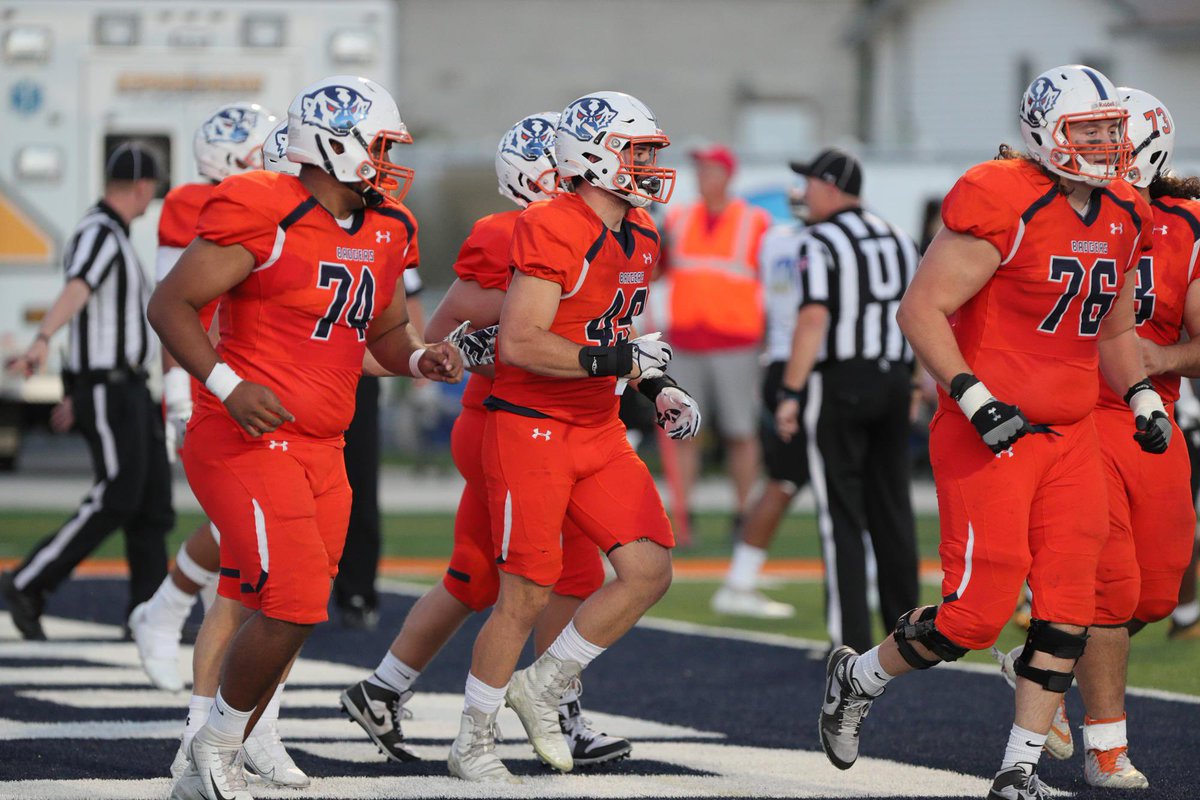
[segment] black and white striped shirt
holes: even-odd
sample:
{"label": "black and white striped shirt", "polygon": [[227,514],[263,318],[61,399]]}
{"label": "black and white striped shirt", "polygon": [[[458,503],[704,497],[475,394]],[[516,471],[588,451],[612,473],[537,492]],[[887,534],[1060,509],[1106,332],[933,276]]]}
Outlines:
{"label": "black and white striped shirt", "polygon": [[85,308],[70,321],[69,349],[65,366],[68,372],[79,373],[126,368],[143,369],[156,352],[157,344],[146,318],[146,308],[150,294],[150,287],[130,241],[128,228],[118,214],[102,200],[87,211],[75,231],[66,252],[65,265],[67,280],[81,278],[92,290]]}
{"label": "black and white striped shirt", "polygon": [[800,259],[804,298],[802,305],[819,304],[827,307],[831,316],[828,335],[818,355],[818,365],[855,359],[883,360],[912,364],[913,353],[896,322],[896,312],[903,294],[912,279],[918,263],[918,248],[909,236],[872,213],[861,208],[850,208],[806,229],[800,244]]}

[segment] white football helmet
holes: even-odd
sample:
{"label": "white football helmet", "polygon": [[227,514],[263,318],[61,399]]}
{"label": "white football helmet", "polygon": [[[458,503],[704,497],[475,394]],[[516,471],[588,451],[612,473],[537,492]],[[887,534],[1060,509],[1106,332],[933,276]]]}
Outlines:
{"label": "white football helmet", "polygon": [[277,125],[268,136],[262,147],[264,166],[268,171],[295,176],[299,175],[300,165],[287,158],[287,148],[288,144],[287,133],[288,123],[285,119]]}
{"label": "white football helmet", "polygon": [[522,207],[536,200],[543,199],[558,193],[555,153],[555,132],[560,116],[557,112],[541,112],[524,118],[503,135],[498,146],[495,162],[499,193]]}
{"label": "white football helmet", "polygon": [[1174,150],[1175,129],[1171,115],[1162,102],[1152,95],[1144,91],[1127,87],[1118,87],[1117,92],[1129,115],[1129,136],[1132,145],[1131,166],[1124,179],[1138,188],[1146,188],[1158,178],[1168,173]]}
{"label": "white football helmet", "polygon": [[344,183],[365,184],[361,191],[368,205],[379,205],[386,193],[401,200],[412,183],[413,170],[393,163],[388,158],[392,144],[410,144],[412,139],[400,117],[396,102],[382,86],[364,77],[339,75],[326,78],[307,87],[296,96],[288,110],[288,158],[295,163],[315,165]]}
{"label": "white football helmet", "polygon": [[278,119],[256,103],[240,102],[219,107],[197,130],[192,141],[198,172],[209,180],[220,181],[232,175],[262,168],[261,146]]}
{"label": "white football helmet", "polygon": [[[588,183],[611,192],[635,206],[644,207],[653,202],[667,203],[672,193],[675,180],[675,170],[656,166],[657,151],[670,144],[649,108],[635,97],[620,92],[602,91],[586,95],[569,104],[563,112],[557,128],[555,148],[559,175],[565,178],[578,176]],[[635,149],[648,145],[644,150],[649,159],[639,164],[635,159]]]}
{"label": "white football helmet", "polygon": [[[1121,104],[1116,89],[1110,80],[1097,70],[1083,65],[1064,65],[1044,72],[1032,82],[1023,95],[1019,114],[1022,137],[1032,157],[1050,171],[1067,178],[1095,186],[1102,186],[1123,176],[1129,167],[1131,147],[1127,130],[1128,114]],[[1090,122],[1118,120],[1120,127],[1116,140],[1072,143],[1072,128]]]}

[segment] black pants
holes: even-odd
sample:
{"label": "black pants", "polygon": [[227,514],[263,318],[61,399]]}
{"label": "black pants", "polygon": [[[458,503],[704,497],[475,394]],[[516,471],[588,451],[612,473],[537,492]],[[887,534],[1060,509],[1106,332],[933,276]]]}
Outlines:
{"label": "black pants", "polygon": [[377,608],[378,598],[375,586],[381,549],[381,525],[379,503],[380,440],[379,435],[379,378],[364,375],[358,383],[355,414],[345,434],[344,458],[348,479],[353,495],[347,538],[334,587],[335,601],[339,608],[350,608],[352,598],[360,597],[367,608]]}
{"label": "black pants", "polygon": [[72,570],[118,528],[124,530],[126,556],[130,572],[130,608],[150,598],[167,574],[166,537],[176,523],[171,498],[171,471],[167,460],[161,412],[141,378],[127,376],[119,380],[105,382],[80,379],[71,393],[77,426],[90,447],[95,483],[75,514],[59,530],[39,542],[15,573],[15,585],[20,591],[51,592],[71,574]]}
{"label": "black pants", "polygon": [[898,617],[918,604],[918,569],[910,491],[909,431],[910,371],[906,365],[857,359],[826,366],[811,378],[804,423],[815,446],[810,464],[826,567],[827,624],[834,644],[846,643],[860,652],[873,646],[867,597],[866,560],[863,535],[867,531],[877,563],[881,614],[885,630],[890,630]]}

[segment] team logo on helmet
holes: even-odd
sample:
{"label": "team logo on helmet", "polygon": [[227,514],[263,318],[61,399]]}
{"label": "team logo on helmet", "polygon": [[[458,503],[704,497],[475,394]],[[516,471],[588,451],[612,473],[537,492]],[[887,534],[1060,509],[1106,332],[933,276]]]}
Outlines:
{"label": "team logo on helmet", "polygon": [[1061,90],[1057,88],[1049,78],[1039,77],[1027,91],[1023,100],[1022,114],[1026,122],[1033,127],[1037,127],[1041,125],[1047,114],[1054,106],[1061,94]]}
{"label": "team logo on helmet", "polygon": [[356,125],[364,120],[369,112],[373,102],[352,88],[343,86],[326,86],[302,98],[302,123],[312,124],[336,135],[343,135]]}
{"label": "team logo on helmet", "polygon": [[523,119],[520,124],[510,132],[503,146],[503,152],[514,155],[531,162],[549,153],[554,144],[555,138],[554,128],[545,120],[537,117]]}
{"label": "team logo on helmet", "polygon": [[275,130],[273,136],[273,152],[282,154],[287,152],[287,129],[286,125],[282,125]]}
{"label": "team logo on helmet", "polygon": [[252,130],[257,123],[258,113],[250,109],[236,108],[228,108],[220,111],[207,120],[202,126],[202,133],[205,139],[209,143],[227,142],[237,144],[244,143],[250,136]]}
{"label": "team logo on helmet", "polygon": [[572,103],[565,111],[560,123],[560,128],[581,141],[590,141],[605,127],[616,118],[617,112],[608,101],[597,97],[585,97]]}

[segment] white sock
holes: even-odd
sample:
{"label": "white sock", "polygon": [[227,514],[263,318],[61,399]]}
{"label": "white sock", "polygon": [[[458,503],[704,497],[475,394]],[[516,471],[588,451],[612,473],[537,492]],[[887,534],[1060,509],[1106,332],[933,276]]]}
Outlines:
{"label": "white sock", "polygon": [[259,719],[256,723],[250,734],[252,736],[264,734],[268,731],[268,727],[278,721],[280,710],[281,698],[284,690],[285,684],[281,682],[277,687]]}
{"label": "white sock", "polygon": [[239,744],[244,740],[245,730],[254,709],[242,711],[234,708],[227,703],[218,688],[207,723],[207,727],[214,732],[227,744]]}
{"label": "white sock", "polygon": [[726,585],[733,589],[744,591],[754,590],[757,586],[760,572],[767,559],[767,550],[739,542],[734,547],[729,570],[726,579]]}
{"label": "white sock", "polygon": [[152,625],[181,630],[190,612],[196,597],[181,590],[168,574],[147,604],[147,616]]}
{"label": "white sock", "polygon": [[1195,600],[1188,603],[1178,605],[1176,609],[1172,612],[1172,617],[1177,626],[1185,627],[1195,623],[1200,617],[1200,601]]}
{"label": "white sock", "polygon": [[402,693],[408,690],[420,675],[420,671],[412,668],[393,655],[389,650],[385,655],[373,674],[367,678],[368,682],[380,687],[389,689],[398,693]]}
{"label": "white sock", "polygon": [[850,672],[850,678],[858,693],[870,697],[875,697],[882,693],[887,683],[895,677],[887,672],[880,664],[879,655],[879,647],[877,646],[859,656],[855,661]]}
{"label": "white sock", "polygon": [[572,619],[562,631],[545,653],[562,661],[575,661],[585,668],[606,649],[593,644],[584,639],[577,630]]}
{"label": "white sock", "polygon": [[215,698],[193,694],[189,701],[188,713],[182,740],[183,749],[187,754],[191,739],[207,721]]}
{"label": "white sock", "polygon": [[495,713],[503,702],[507,687],[493,687],[481,681],[472,674],[469,674],[465,685],[465,707],[473,707],[489,715]]}
{"label": "white sock", "polygon": [[1085,750],[1105,751],[1128,746],[1126,722],[1126,714],[1119,718],[1104,720],[1095,720],[1085,717],[1085,723],[1083,727],[1083,746]]}
{"label": "white sock", "polygon": [[1013,723],[1001,768],[1003,770],[1015,765],[1028,766],[1027,773],[1031,773],[1038,763],[1048,734],[1037,734]]}

